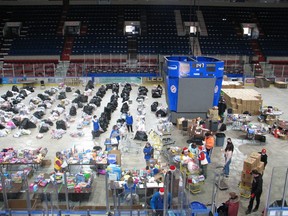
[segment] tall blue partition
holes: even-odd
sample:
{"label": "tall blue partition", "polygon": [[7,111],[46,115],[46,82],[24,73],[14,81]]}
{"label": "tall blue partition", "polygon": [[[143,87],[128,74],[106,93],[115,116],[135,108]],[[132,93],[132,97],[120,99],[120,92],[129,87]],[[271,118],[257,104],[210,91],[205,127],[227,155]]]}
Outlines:
{"label": "tall blue partition", "polygon": [[206,119],[206,113],[210,107],[217,106],[221,91],[224,67],[224,62],[215,58],[198,56],[193,57],[183,56],[171,56],[169,57],[165,57],[164,72],[165,79],[166,98],[171,117],[171,122],[176,123],[177,119],[182,117],[189,118],[201,117]]}

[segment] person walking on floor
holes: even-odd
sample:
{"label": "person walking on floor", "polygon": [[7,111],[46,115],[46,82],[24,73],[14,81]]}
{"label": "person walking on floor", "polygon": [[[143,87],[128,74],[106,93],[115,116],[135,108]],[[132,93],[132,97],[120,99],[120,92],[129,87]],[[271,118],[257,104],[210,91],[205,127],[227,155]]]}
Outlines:
{"label": "person walking on floor", "polygon": [[144,158],[146,162],[146,166],[149,166],[149,162],[151,158],[153,158],[154,153],[154,149],[149,142],[147,142],[143,150],[144,156]]}
{"label": "person walking on floor", "polygon": [[128,114],[126,116],[126,123],[129,134],[131,130],[132,134],[133,132],[133,117],[129,111]]}
{"label": "person walking on floor", "polygon": [[254,200],[256,197],[256,205],[254,209],[253,208],[253,212],[257,212],[260,204],[260,199],[262,192],[263,182],[262,175],[256,170],[252,170],[251,175],[252,173],[253,178],[253,182],[252,183],[250,199],[249,203],[248,208],[245,213],[246,213],[246,215],[251,213],[252,211]]}
{"label": "person walking on floor", "polygon": [[261,152],[258,153],[261,154],[261,160],[260,158],[261,162],[265,163],[264,164],[264,170],[268,162],[268,155],[266,154],[266,150],[264,147]]}
{"label": "person walking on floor", "polygon": [[[159,192],[154,193],[151,199],[150,204],[151,208],[153,212],[153,216],[163,216],[164,202],[164,192],[165,192],[164,188],[160,188],[159,191]],[[170,193],[168,193],[168,206],[167,204],[168,209],[170,208],[172,199]]]}
{"label": "person walking on floor", "polygon": [[231,162],[234,149],[234,146],[231,140],[231,138],[228,138],[227,140],[227,144],[224,152],[225,164],[223,170],[224,168],[224,175],[225,177],[229,177],[230,170],[230,166]]}

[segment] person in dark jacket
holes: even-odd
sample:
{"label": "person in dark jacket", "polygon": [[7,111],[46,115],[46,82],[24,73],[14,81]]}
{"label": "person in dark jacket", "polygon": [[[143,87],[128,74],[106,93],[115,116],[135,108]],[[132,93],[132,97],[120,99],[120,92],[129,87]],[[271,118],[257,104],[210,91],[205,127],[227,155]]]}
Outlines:
{"label": "person in dark jacket", "polygon": [[131,130],[132,134],[133,132],[133,115],[132,117],[131,113],[128,113],[126,116],[126,123],[129,134]]}
{"label": "person in dark jacket", "polygon": [[223,96],[222,95],[218,103],[218,115],[221,117],[223,117],[223,115],[225,112],[227,107],[226,102]]}
{"label": "person in dark jacket", "polygon": [[261,162],[265,163],[264,164],[264,168],[265,168],[268,162],[268,157],[266,153],[266,149],[264,147],[261,152],[258,153],[261,154]]}
{"label": "person in dark jacket", "polygon": [[[164,202],[164,188],[160,188],[159,191],[159,192],[154,193],[151,199],[150,204],[151,208],[153,212],[153,216],[163,216]],[[172,194],[168,193],[168,206],[166,207],[170,208],[171,204],[171,195]]]}
{"label": "person in dark jacket", "polygon": [[248,208],[245,213],[246,213],[246,215],[251,213],[252,211],[254,199],[256,198],[256,205],[252,212],[254,212],[258,211],[259,206],[260,202],[260,198],[262,193],[263,182],[262,175],[256,170],[252,170],[251,175],[252,173],[253,178],[253,182],[252,183],[250,199],[249,203]]}
{"label": "person in dark jacket", "polygon": [[153,158],[154,149],[149,142],[147,142],[143,150],[144,156],[145,161],[146,159],[146,166],[149,166],[149,162],[151,158]]}

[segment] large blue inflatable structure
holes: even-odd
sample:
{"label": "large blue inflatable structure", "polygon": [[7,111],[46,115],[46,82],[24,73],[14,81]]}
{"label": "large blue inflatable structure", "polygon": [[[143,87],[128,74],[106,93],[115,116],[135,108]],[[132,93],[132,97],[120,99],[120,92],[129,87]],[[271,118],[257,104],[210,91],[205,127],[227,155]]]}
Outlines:
{"label": "large blue inflatable structure", "polygon": [[209,108],[218,105],[221,91],[224,67],[224,62],[215,58],[198,56],[199,57],[175,56],[171,56],[169,57],[165,57],[165,63],[164,67],[165,75],[164,79],[165,81],[166,97],[169,110],[171,114],[171,122],[176,123],[177,119],[182,117],[189,118],[201,117],[206,119],[206,114]]}

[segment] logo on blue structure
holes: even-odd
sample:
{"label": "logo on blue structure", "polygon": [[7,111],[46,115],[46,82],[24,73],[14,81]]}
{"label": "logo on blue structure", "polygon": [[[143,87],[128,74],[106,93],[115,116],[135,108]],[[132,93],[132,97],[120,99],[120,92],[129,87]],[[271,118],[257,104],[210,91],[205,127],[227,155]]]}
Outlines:
{"label": "logo on blue structure", "polygon": [[177,70],[178,66],[177,68],[177,65],[172,65],[168,66],[168,69],[171,70]]}
{"label": "logo on blue structure", "polygon": [[216,94],[217,93],[219,89],[218,85],[216,85],[214,89],[214,93]]}
{"label": "logo on blue structure", "polygon": [[175,85],[171,85],[170,90],[172,93],[176,93],[177,91],[177,89]]}

